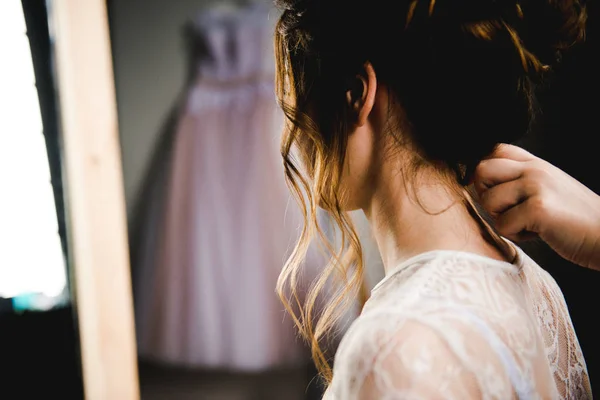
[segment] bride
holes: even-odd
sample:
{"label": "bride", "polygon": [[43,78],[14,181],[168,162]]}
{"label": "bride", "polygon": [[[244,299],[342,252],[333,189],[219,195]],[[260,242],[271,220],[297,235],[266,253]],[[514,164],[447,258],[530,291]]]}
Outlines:
{"label": "bride", "polygon": [[[287,118],[282,147],[286,177],[304,212],[305,225],[299,242],[280,276],[278,290],[305,338],[311,343],[316,364],[328,384],[326,399],[590,399],[592,395],[585,363],[562,293],[554,280],[514,244],[503,239],[491,227],[468,188],[477,165],[500,143],[514,141],[527,132],[536,114],[534,87],[550,74],[557,53],[583,38],[586,12],[578,0],[370,0],[280,0],[282,10],[275,36],[278,98]],[[385,265],[386,276],[374,289],[361,314],[342,339],[331,369],[329,357],[320,349],[345,305],[359,290],[363,272],[361,246],[347,212],[361,208],[369,220]],[[296,288],[304,255],[313,237],[319,240],[332,259],[298,311],[300,295]],[[339,226],[343,247],[334,249],[316,220],[317,206],[325,209]],[[317,318],[314,305],[330,278],[339,278],[344,290],[336,294]]]}

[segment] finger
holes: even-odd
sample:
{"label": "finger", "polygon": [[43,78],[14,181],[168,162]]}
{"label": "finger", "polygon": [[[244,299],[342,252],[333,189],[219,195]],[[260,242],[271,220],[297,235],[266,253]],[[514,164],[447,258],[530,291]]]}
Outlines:
{"label": "finger", "polygon": [[495,218],[509,209],[521,203],[526,200],[528,194],[522,180],[518,179],[497,185],[483,192],[479,199],[482,206],[491,216]]}
{"label": "finger", "polygon": [[497,158],[507,159],[524,162],[525,161],[530,161],[536,158],[535,156],[524,149],[520,147],[514,145],[508,144],[499,144],[495,149],[486,159],[490,159]]}
{"label": "finger", "polygon": [[518,241],[523,239],[523,236],[530,236],[537,233],[534,228],[533,217],[527,201],[525,201],[507,210],[496,218],[495,217],[496,228],[500,234],[512,240]]}
{"label": "finger", "polygon": [[482,193],[488,189],[494,186],[514,180],[518,179],[523,175],[524,169],[524,165],[520,162],[508,159],[497,158],[493,159],[484,160],[475,168],[473,184],[480,197]]}

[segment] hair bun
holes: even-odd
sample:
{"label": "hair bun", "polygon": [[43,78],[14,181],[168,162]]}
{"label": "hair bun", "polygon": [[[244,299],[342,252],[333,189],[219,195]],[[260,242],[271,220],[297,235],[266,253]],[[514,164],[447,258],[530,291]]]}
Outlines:
{"label": "hair bun", "polygon": [[515,5],[521,9],[522,23],[517,23],[515,27],[518,31],[521,38],[526,48],[534,54],[544,63],[552,64],[557,60],[556,55],[576,43],[584,39],[587,16],[584,3],[579,0],[522,0]]}
{"label": "hair bun", "polygon": [[407,28],[415,19],[429,26],[454,27],[468,27],[472,25],[479,25],[485,21],[501,21],[516,32],[518,39],[528,51],[544,64],[554,64],[557,60],[557,53],[584,39],[587,16],[585,8],[585,0],[437,0],[411,0],[409,4],[409,9],[407,17]]}

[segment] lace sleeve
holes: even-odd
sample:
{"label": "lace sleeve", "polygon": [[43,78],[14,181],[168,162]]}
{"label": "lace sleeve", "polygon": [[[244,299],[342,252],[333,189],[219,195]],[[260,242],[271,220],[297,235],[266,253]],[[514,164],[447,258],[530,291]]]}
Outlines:
{"label": "lace sleeve", "polygon": [[[342,359],[336,358],[332,398],[348,400],[397,399],[447,399],[466,400],[473,399],[552,398],[548,377],[542,376],[538,383],[546,389],[535,388],[534,380],[523,378],[531,374],[531,364],[516,356],[490,328],[472,316],[446,319],[439,316],[433,319],[425,317],[404,318],[400,322],[381,317],[376,321],[367,321],[350,334],[339,354]],[[526,353],[535,358],[544,355],[533,342],[522,355],[530,361]],[[528,372],[524,374],[523,366]]]}

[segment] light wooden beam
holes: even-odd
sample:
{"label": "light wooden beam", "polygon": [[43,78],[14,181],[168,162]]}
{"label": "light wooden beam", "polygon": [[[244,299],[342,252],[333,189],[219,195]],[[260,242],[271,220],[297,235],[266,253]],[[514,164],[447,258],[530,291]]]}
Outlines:
{"label": "light wooden beam", "polygon": [[139,393],[128,248],[126,229],[126,216],[109,34],[105,0],[55,0],[50,2],[50,20],[54,35],[60,109],[67,183],[66,193],[70,230],[70,238],[75,290],[75,306],[78,315],[85,394],[87,400],[139,400]]}

